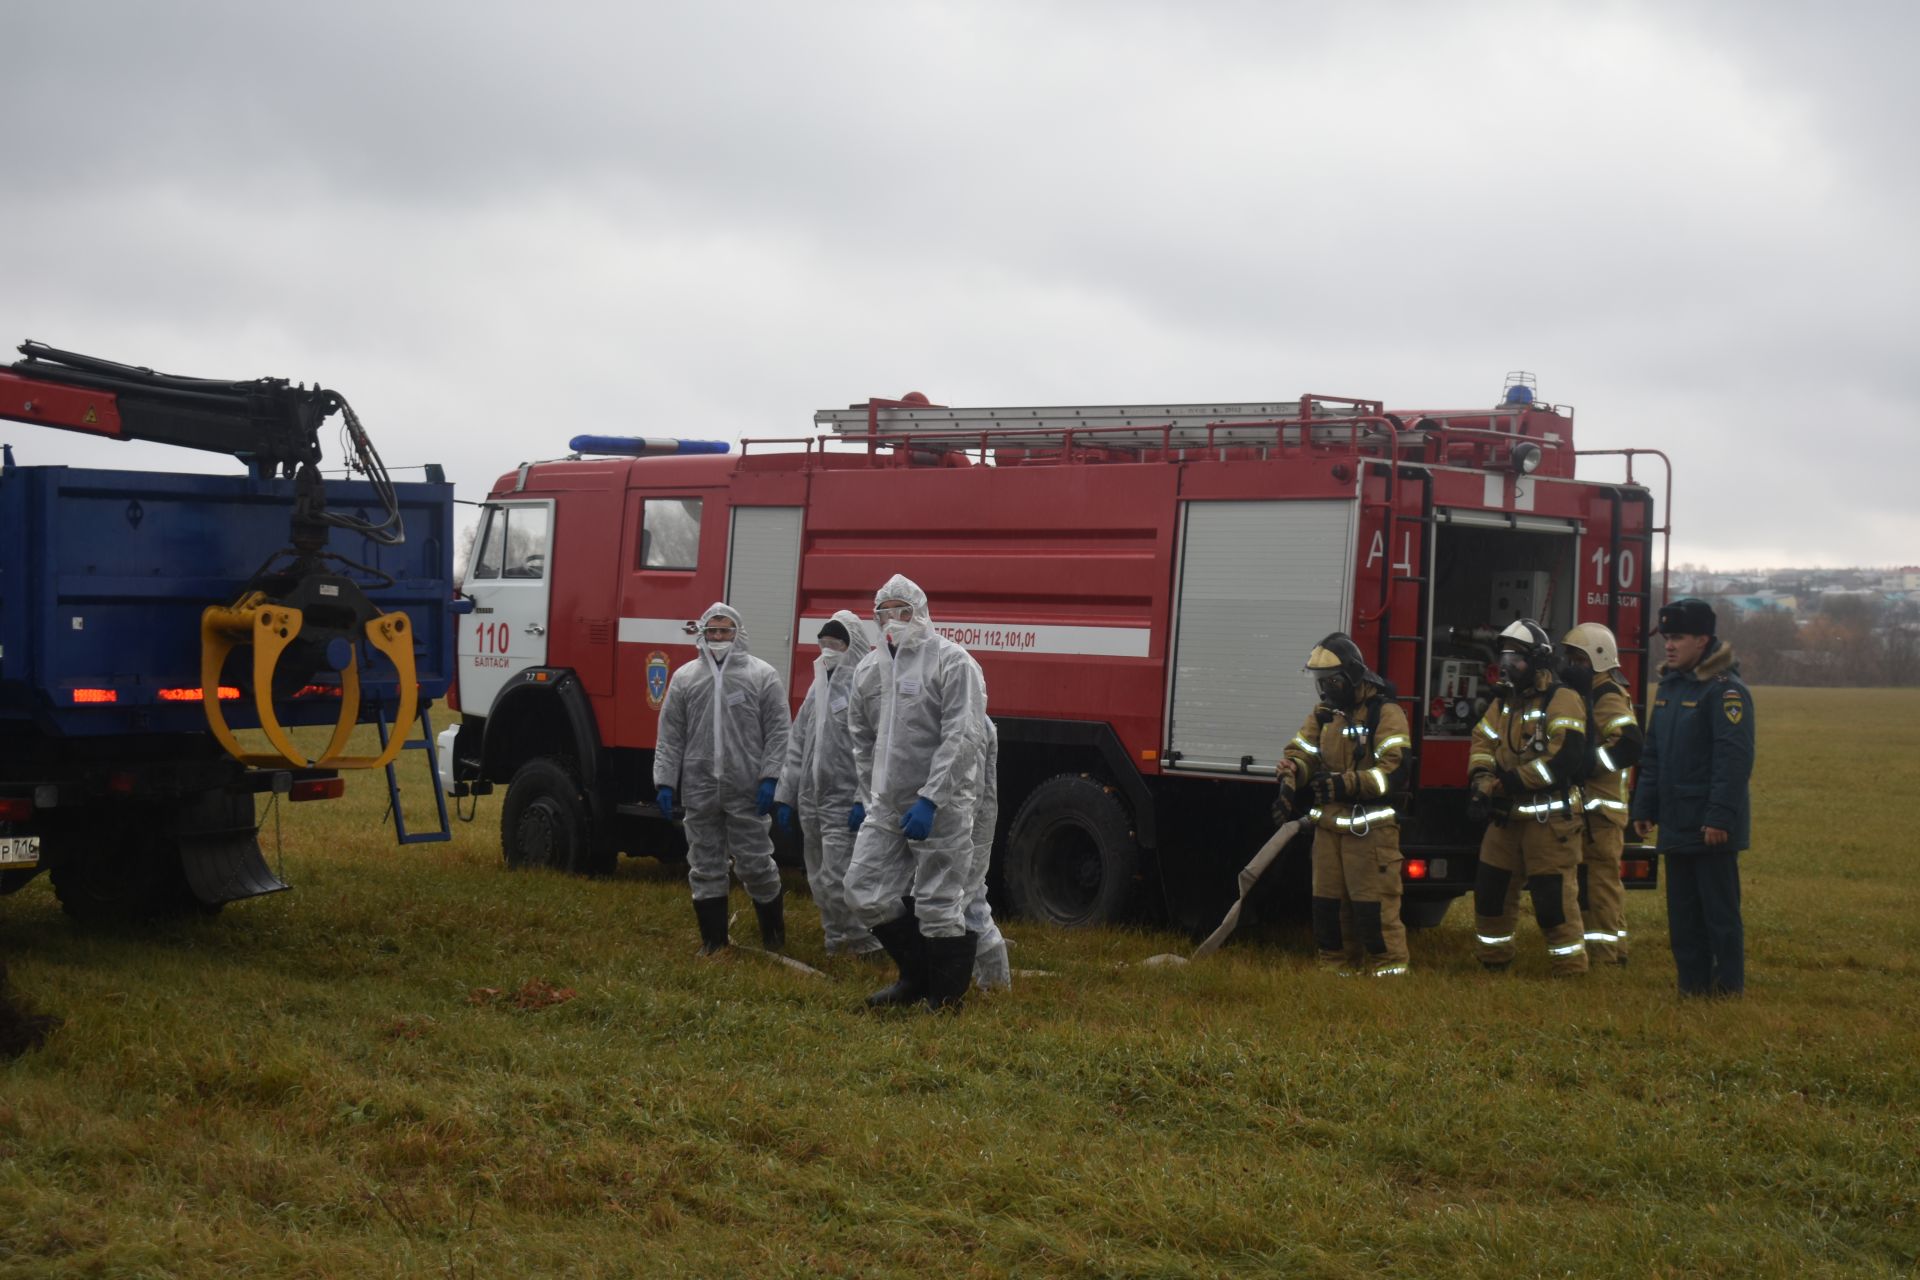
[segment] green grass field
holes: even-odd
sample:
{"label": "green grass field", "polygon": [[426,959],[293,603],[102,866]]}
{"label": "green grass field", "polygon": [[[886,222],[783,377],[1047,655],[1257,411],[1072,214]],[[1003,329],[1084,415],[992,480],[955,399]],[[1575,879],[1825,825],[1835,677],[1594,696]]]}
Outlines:
{"label": "green grass field", "polygon": [[[632,861],[609,883],[503,871],[494,796],[451,845],[394,848],[373,777],[355,779],[346,802],[284,809],[283,871],[296,890],[128,937],[70,928],[42,879],[0,905],[0,946],[22,994],[67,1021],[46,1047],[0,1070],[0,1276],[775,1275],[1398,1276],[1905,1275],[1920,1265],[1920,839],[1920,692],[1757,690],[1756,849],[1743,857],[1750,995],[1739,1003],[1677,1002],[1660,894],[1632,896],[1633,964],[1571,984],[1548,982],[1536,932],[1522,923],[1523,962],[1498,979],[1478,971],[1464,903],[1439,930],[1413,935],[1414,977],[1373,983],[1317,973],[1304,938],[1284,932],[1187,969],[1138,967],[1186,939],[1147,931],[1062,932],[1008,922],[1017,968],[1050,970],[951,1019],[871,1019],[850,1011],[879,976],[848,961],[813,979],[739,951],[702,961],[680,872]],[[792,903],[792,951],[819,963],[818,920],[802,896]],[[756,936],[739,890],[736,937]]]}

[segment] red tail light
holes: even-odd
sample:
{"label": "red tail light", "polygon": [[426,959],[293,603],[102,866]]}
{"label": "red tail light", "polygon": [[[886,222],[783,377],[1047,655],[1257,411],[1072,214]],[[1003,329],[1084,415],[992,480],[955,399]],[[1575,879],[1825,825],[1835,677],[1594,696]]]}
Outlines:
{"label": "red tail light", "polygon": [[291,786],[289,800],[294,802],[340,798],[344,793],[345,781],[342,777],[308,779],[296,781]]}
{"label": "red tail light", "polygon": [[1419,880],[1427,879],[1429,870],[1428,863],[1423,859],[1410,859],[1405,862],[1405,874],[1408,879]]}
{"label": "red tail light", "polygon": [[[203,700],[203,688],[163,688],[158,691],[159,698],[163,701],[176,702],[199,702]],[[237,700],[241,697],[241,691],[235,686],[218,686],[217,691],[217,698],[222,701]]]}
{"label": "red tail light", "polygon": [[32,800],[26,797],[0,797],[0,821],[13,822],[23,822],[30,818],[34,812]]}
{"label": "red tail light", "polygon": [[97,688],[77,688],[72,691],[73,703],[78,704],[106,704],[117,703],[118,695],[116,690]]}

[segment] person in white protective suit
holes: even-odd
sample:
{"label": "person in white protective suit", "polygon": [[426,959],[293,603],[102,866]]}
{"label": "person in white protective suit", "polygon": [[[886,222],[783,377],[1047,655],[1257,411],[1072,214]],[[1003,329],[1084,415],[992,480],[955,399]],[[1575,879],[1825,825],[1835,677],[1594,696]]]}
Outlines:
{"label": "person in white protective suit", "polygon": [[[964,918],[967,931],[977,938],[973,972],[974,982],[984,991],[1010,989],[1011,971],[1006,942],[994,920],[988,899],[987,883],[997,822],[997,730],[983,708],[981,717],[984,733],[979,784],[974,818],[972,853]],[[981,694],[984,699],[984,682],[982,677]]]}
{"label": "person in white protective suit", "polygon": [[817,634],[822,651],[814,663],[814,679],[797,714],[776,793],[776,821],[788,830],[797,816],[802,836],[807,877],[821,917],[826,954],[862,955],[880,950],[880,943],[857,916],[848,897],[846,883],[856,832],[865,817],[846,716],[855,670],[872,647],[863,622],[851,611],[839,610]]}
{"label": "person in white protective suit", "polygon": [[728,946],[729,862],[754,902],[764,947],[777,951],[784,947],[783,887],[774,859],[768,819],[787,748],[790,728],[786,695],[776,670],[750,652],[741,615],[723,602],[706,610],[696,643],[700,655],[673,672],[661,711],[652,773],[661,812],[671,816],[677,797],[684,807],[690,884],[704,955]]}
{"label": "person in white protective suit", "polygon": [[910,580],[896,574],[876,594],[876,615],[885,637],[857,668],[848,713],[853,748],[866,814],[854,846],[847,887],[857,912],[899,967],[899,980],[868,997],[868,1007],[883,1008],[925,1001],[927,1009],[959,1011],[970,983],[977,938],[967,930],[965,915],[973,857],[975,804],[981,769],[984,700],[977,696],[978,668],[960,646],[934,632],[924,592]]}

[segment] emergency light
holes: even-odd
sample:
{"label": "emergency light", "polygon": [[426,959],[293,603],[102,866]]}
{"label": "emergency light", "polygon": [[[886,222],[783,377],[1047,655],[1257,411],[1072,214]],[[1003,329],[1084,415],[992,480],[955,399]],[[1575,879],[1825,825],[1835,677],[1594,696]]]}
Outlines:
{"label": "emergency light", "polygon": [[660,456],[729,453],[731,445],[726,441],[687,440],[672,438],[661,438],[578,435],[569,440],[569,448],[577,453],[616,456]]}

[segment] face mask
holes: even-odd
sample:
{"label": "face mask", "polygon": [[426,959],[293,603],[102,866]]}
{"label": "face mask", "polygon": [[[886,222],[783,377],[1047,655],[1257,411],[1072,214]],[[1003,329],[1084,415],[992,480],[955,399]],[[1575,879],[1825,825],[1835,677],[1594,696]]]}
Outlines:
{"label": "face mask", "polygon": [[845,655],[844,653],[830,650],[823,650],[820,656],[820,663],[822,671],[831,672],[840,664]]}
{"label": "face mask", "polygon": [[716,642],[707,644],[707,652],[717,664],[723,664],[729,655],[733,647],[733,642]]}
{"label": "face mask", "polygon": [[1348,705],[1352,696],[1352,686],[1344,675],[1332,675],[1319,678],[1317,682],[1317,690],[1322,701],[1331,706],[1344,707]]}
{"label": "face mask", "polygon": [[1501,681],[1509,687],[1519,689],[1531,682],[1531,667],[1526,657],[1520,653],[1508,652],[1501,655],[1499,661],[1499,670]]}
{"label": "face mask", "polygon": [[915,629],[914,623],[910,621],[890,621],[885,624],[885,632],[887,639],[897,647],[903,640],[913,634]]}

